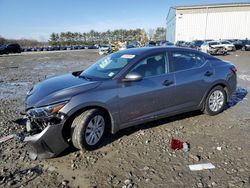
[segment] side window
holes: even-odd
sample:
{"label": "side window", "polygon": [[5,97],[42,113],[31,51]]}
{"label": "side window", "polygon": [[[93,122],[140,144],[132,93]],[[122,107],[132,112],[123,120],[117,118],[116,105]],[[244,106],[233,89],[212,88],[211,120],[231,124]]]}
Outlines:
{"label": "side window", "polygon": [[172,59],[173,71],[187,70],[188,69],[197,68],[203,65],[206,61],[205,57],[204,57],[200,54],[193,52],[177,51],[179,52],[172,52],[171,59]]}
{"label": "side window", "polygon": [[163,53],[161,54],[160,54],[148,57],[141,61],[134,67],[130,71],[130,72],[134,72],[138,73],[144,77],[154,76],[164,74],[167,72],[168,72],[168,61],[167,56]]}

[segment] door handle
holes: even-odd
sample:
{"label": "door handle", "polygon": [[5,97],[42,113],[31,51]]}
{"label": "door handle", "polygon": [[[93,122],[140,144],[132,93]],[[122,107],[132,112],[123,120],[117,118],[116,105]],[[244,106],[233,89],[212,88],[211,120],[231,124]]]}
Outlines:
{"label": "door handle", "polygon": [[207,72],[203,75],[209,77],[213,75],[213,72],[211,71],[205,71]]}
{"label": "door handle", "polygon": [[175,83],[171,80],[165,80],[163,83],[164,86],[168,86],[173,84]]}

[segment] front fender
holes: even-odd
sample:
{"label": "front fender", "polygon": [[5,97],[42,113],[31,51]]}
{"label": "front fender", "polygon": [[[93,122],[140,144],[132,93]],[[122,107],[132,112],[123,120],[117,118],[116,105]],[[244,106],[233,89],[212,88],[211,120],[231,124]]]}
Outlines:
{"label": "front fender", "polygon": [[94,108],[98,108],[98,107],[106,110],[109,114],[111,121],[111,131],[113,134],[119,130],[120,130],[119,123],[120,121],[117,96],[115,95],[100,93],[94,93],[89,92],[82,95],[76,96],[71,99],[68,104],[67,104],[59,111],[62,113],[66,114],[68,118],[72,117],[75,114],[82,110],[87,109]]}

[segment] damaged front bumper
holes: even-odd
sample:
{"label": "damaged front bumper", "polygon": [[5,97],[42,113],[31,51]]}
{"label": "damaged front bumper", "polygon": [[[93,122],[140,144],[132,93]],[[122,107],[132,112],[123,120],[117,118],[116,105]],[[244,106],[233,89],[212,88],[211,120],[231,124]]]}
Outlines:
{"label": "damaged front bumper", "polygon": [[[28,152],[30,159],[34,160],[39,159],[43,159],[52,158],[57,156],[65,150],[69,145],[65,140],[62,134],[63,128],[63,123],[59,123],[55,124],[47,123],[47,125],[44,129],[39,132],[35,132],[35,134],[33,134],[24,138],[24,142],[26,142],[26,148]],[[32,133],[33,130],[36,125],[33,124],[31,118],[27,118],[26,128],[28,132]]]}
{"label": "damaged front bumper", "polygon": [[227,53],[227,50],[224,48],[210,48],[208,51],[209,54],[214,55],[223,55]]}

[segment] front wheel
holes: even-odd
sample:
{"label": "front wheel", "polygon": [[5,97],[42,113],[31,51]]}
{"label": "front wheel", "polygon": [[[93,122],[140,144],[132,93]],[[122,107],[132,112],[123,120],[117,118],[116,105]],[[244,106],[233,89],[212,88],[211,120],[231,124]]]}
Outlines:
{"label": "front wheel", "polygon": [[104,137],[106,128],[107,120],[107,119],[104,112],[98,109],[91,109],[84,112],[75,118],[73,122],[71,128],[72,126],[71,136],[73,145],[77,148],[83,150],[93,150],[97,148],[98,148]]}
{"label": "front wheel", "polygon": [[224,110],[226,102],[226,93],[223,87],[219,86],[216,86],[210,91],[206,99],[204,113],[213,116],[218,114]]}

